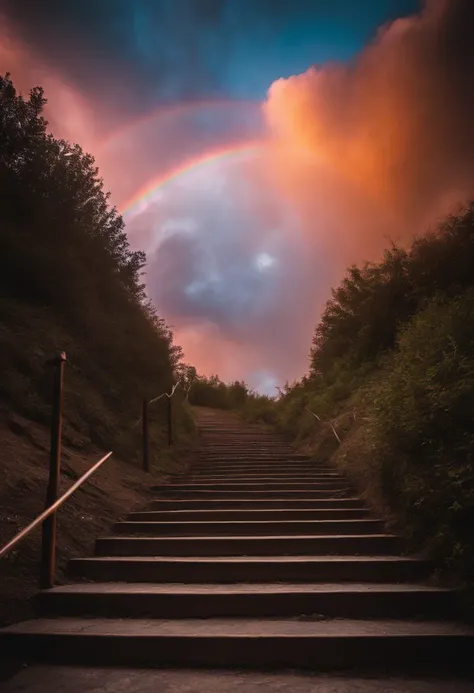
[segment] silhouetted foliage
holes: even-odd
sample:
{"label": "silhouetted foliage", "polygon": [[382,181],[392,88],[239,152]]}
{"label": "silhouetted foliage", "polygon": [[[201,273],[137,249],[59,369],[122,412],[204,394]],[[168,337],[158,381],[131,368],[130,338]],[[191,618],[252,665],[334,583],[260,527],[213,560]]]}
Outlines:
{"label": "silhouetted foliage", "polygon": [[110,204],[92,156],[83,152],[80,146],[52,137],[42,113],[46,100],[41,88],[32,89],[28,99],[17,93],[10,76],[0,77],[0,334],[1,396],[29,416],[45,418],[49,411],[49,385],[42,382],[45,360],[58,348],[67,349],[69,361],[67,370],[65,412],[71,426],[102,445],[117,446],[120,438],[138,416],[142,396],[153,396],[170,387],[173,370],[182,354],[173,343],[171,332],[147,300],[141,276],[146,260],[144,252],[130,250],[121,215]]}
{"label": "silhouetted foliage", "polygon": [[209,377],[201,376],[197,375],[189,392],[189,400],[193,405],[224,409],[237,409],[243,407],[249,395],[249,389],[244,381],[235,381],[228,384],[221,381],[218,376],[214,375]]}

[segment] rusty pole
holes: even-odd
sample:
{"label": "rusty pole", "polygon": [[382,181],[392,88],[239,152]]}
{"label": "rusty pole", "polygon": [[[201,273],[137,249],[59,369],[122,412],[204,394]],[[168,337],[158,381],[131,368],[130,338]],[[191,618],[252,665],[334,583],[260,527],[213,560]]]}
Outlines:
{"label": "rusty pole", "polygon": [[149,466],[149,428],[148,407],[149,403],[147,399],[143,399],[142,418],[142,457],[143,469],[146,473],[150,471]]}
{"label": "rusty pole", "polygon": [[[46,509],[58,500],[60,473],[61,440],[62,434],[62,410],[64,365],[66,361],[66,352],[61,352],[52,361],[54,369],[53,404],[51,428],[49,477],[46,498]],[[40,577],[40,586],[44,589],[50,589],[54,584],[56,557],[56,511],[43,521],[42,534],[42,547]]]}

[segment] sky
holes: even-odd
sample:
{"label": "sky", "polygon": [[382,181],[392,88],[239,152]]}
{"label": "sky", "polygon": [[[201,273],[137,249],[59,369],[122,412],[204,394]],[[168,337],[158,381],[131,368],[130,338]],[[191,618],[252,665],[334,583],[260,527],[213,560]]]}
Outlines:
{"label": "sky", "polygon": [[185,359],[206,375],[217,373],[225,380],[244,378],[251,386],[268,393],[305,373],[312,333],[327,299],[349,264],[376,260],[391,242],[406,243],[468,200],[474,180],[472,117],[474,50],[470,37],[474,21],[474,4],[469,0],[109,0],[0,0],[0,72],[8,71],[22,92],[41,83],[48,99],[47,115],[53,134],[77,142],[96,157],[106,187],[124,217],[131,246],[147,251],[146,289],[185,351]]}

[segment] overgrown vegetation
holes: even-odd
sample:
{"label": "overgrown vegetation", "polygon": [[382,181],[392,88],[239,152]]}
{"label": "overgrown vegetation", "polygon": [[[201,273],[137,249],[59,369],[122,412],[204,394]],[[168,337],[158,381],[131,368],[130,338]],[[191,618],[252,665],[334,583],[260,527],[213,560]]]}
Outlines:
{"label": "overgrown vegetation", "polygon": [[373,504],[391,514],[400,529],[412,538],[412,548],[425,548],[465,579],[474,579],[474,301],[474,204],[469,205],[457,215],[447,219],[437,230],[415,240],[410,249],[391,247],[380,262],[350,268],[340,286],[333,291],[314,334],[311,350],[309,374],[300,381],[287,386],[276,400],[249,392],[241,412],[247,419],[273,424],[287,436],[320,457],[330,457],[355,481]]}
{"label": "overgrown vegetation", "polygon": [[[146,260],[144,253],[130,250],[122,218],[110,203],[92,156],[83,152],[79,145],[57,139],[47,132],[47,123],[42,114],[46,102],[42,88],[34,88],[27,99],[18,94],[10,78],[0,76],[0,333],[0,398],[11,408],[33,419],[46,422],[50,411],[50,379],[45,362],[59,349],[67,351],[68,361],[65,383],[66,438],[80,446],[90,441],[129,458],[136,456],[138,429],[132,426],[140,414],[142,398],[155,396],[171,387],[175,368],[181,355],[169,329],[147,300],[141,276]],[[162,444],[164,415],[158,408],[153,432],[155,446]],[[191,423],[180,407],[179,424],[189,429]]]}
{"label": "overgrown vegetation", "polygon": [[209,377],[203,376],[198,376],[195,371],[189,383],[189,393],[188,397],[189,401],[193,405],[224,409],[239,409],[243,407],[247,399],[249,392],[247,385],[242,381],[237,381],[227,384],[221,381],[218,376],[214,375]]}

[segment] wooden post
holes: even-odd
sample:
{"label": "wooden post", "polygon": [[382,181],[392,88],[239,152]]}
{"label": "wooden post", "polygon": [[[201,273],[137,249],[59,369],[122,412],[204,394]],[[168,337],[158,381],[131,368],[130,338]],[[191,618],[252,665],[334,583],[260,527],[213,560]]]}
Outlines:
{"label": "wooden post", "polygon": [[[63,377],[66,352],[61,352],[53,361],[54,373],[53,406],[51,428],[49,477],[46,498],[46,508],[50,507],[58,498],[59,490],[62,423]],[[44,589],[48,589],[54,586],[56,555],[56,511],[43,522],[42,533],[42,549],[40,575],[40,586]]]}
{"label": "wooden post", "polygon": [[172,399],[171,397],[167,397],[168,403],[167,411],[168,417],[168,445],[171,446],[172,444],[173,437],[172,432]]}
{"label": "wooden post", "polygon": [[142,418],[142,457],[143,469],[146,473],[150,471],[149,466],[149,427],[148,408],[148,404],[149,404],[147,399],[143,399]]}

